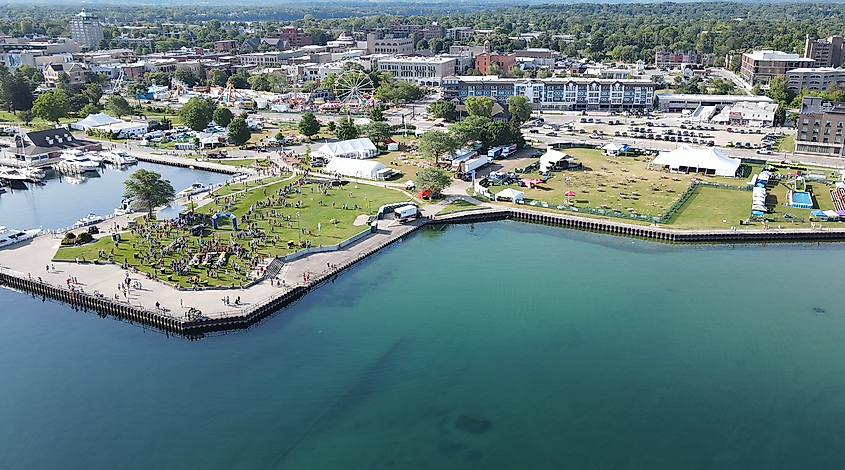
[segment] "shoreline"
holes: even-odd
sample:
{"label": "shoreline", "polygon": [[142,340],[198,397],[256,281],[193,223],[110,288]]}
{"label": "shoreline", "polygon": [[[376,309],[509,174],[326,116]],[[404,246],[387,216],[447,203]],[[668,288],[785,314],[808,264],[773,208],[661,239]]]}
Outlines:
{"label": "shoreline", "polygon": [[[346,255],[345,259],[324,270],[315,273],[306,280],[281,290],[277,285],[273,294],[240,310],[221,312],[192,319],[172,315],[168,309],[154,310],[105,297],[63,288],[25,274],[8,266],[0,267],[0,286],[60,301],[84,310],[90,309],[106,316],[137,323],[191,339],[201,338],[208,333],[247,329],[291,305],[325,283],[332,282],[340,275],[388,247],[425,227],[510,220],[651,240],[659,242],[688,244],[711,243],[727,244],[738,243],[779,243],[845,241],[845,229],[780,229],[735,231],[727,230],[679,230],[637,225],[609,220],[498,206],[477,208],[422,218],[386,233],[379,231],[381,238],[366,237],[363,241],[330,253]],[[314,262],[315,252],[284,264],[285,268],[296,270]],[[200,296],[217,295],[225,290],[197,291]],[[232,293],[243,293],[251,289],[235,289]],[[262,279],[253,288],[265,284]]]}

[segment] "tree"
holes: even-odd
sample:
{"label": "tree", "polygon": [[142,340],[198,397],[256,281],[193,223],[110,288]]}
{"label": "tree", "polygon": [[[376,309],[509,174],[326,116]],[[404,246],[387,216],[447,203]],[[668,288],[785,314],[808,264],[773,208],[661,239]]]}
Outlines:
{"label": "tree", "polygon": [[337,128],[335,121],[329,121],[326,125],[326,129],[330,132],[335,132]]}
{"label": "tree", "polygon": [[228,138],[235,146],[240,146],[244,144],[250,139],[251,135],[250,131],[244,119],[239,117],[232,120],[228,125]]}
{"label": "tree", "polygon": [[222,107],[218,107],[214,110],[212,118],[215,123],[220,126],[225,127],[229,125],[233,118],[233,114],[228,108]]}
{"label": "tree", "polygon": [[769,84],[770,88],[766,93],[766,96],[779,103],[785,103],[791,101],[794,97],[787,89],[787,82],[785,76],[776,76],[771,79]]}
{"label": "tree", "polygon": [[53,91],[41,94],[33,103],[32,112],[38,117],[46,121],[53,122],[58,125],[60,119],[67,116],[70,110],[70,102],[66,93],[61,90],[53,90]]}
{"label": "tree", "polygon": [[486,127],[491,121],[489,118],[480,116],[470,116],[465,119],[451,126],[450,131],[457,142],[461,145],[478,140],[483,141],[486,137]]}
{"label": "tree", "polygon": [[231,83],[232,87],[236,89],[245,89],[249,88],[249,76],[246,72],[242,71],[232,75],[229,79],[227,83]]}
{"label": "tree", "polygon": [[212,86],[225,87],[228,80],[228,74],[224,70],[220,69],[212,69],[209,73],[209,79],[208,83]]}
{"label": "tree", "polygon": [[190,69],[186,67],[182,67],[177,69],[174,73],[174,77],[179,80],[183,82],[186,86],[191,87],[195,86],[198,80],[194,73]]}
{"label": "tree", "polygon": [[248,81],[252,89],[256,91],[271,91],[273,86],[273,85],[270,79],[270,74],[257,74],[249,77]]}
{"label": "tree", "polygon": [[331,73],[326,75],[326,76],[319,84],[319,89],[333,89],[336,83],[338,75],[334,73]]}
{"label": "tree", "polygon": [[13,111],[28,110],[32,108],[34,99],[29,82],[25,79],[12,75],[7,75],[2,78],[2,83],[0,87],[0,94],[3,102]]}
{"label": "tree", "polygon": [[125,115],[128,115],[132,113],[132,109],[126,99],[119,95],[115,94],[109,98],[107,105],[107,109],[119,119],[120,118]]}
{"label": "tree", "polygon": [[456,104],[450,101],[440,100],[434,102],[427,107],[427,112],[434,117],[449,120],[453,120]]}
{"label": "tree", "polygon": [[140,207],[147,209],[149,218],[152,219],[152,212],[155,207],[161,205],[166,204],[175,198],[175,191],[169,180],[163,180],[160,174],[156,172],[143,169],[139,169],[134,172],[124,183],[128,195],[133,198]]}
{"label": "tree", "polygon": [[521,124],[529,119],[532,111],[531,106],[527,99],[524,95],[514,95],[507,98],[508,111],[512,119],[517,120]]}
{"label": "tree", "polygon": [[27,125],[29,125],[35,117],[33,112],[29,110],[24,110],[19,113],[18,116],[22,122],[23,122]]}
{"label": "tree", "polygon": [[141,96],[147,93],[149,88],[146,84],[139,82],[131,84],[127,87],[127,94],[132,97],[137,98],[138,102],[139,107],[141,103]]}
{"label": "tree", "polygon": [[471,116],[477,116],[490,118],[492,113],[493,101],[491,98],[483,96],[474,96],[466,98],[465,103],[467,113]]}
{"label": "tree", "polygon": [[427,190],[431,193],[432,197],[439,197],[442,191],[451,184],[452,180],[451,175],[443,169],[432,167],[428,168],[425,168],[417,172],[414,181],[415,186],[421,193]]}
{"label": "tree", "polygon": [[362,131],[363,135],[371,140],[377,145],[382,145],[392,136],[391,126],[385,122],[375,121],[363,126]]}
{"label": "tree", "polygon": [[352,121],[348,119],[343,119],[337,129],[336,134],[338,139],[343,140],[349,140],[358,138],[359,133],[358,129]]}
{"label": "tree", "polygon": [[377,106],[372,109],[368,116],[371,121],[376,122],[381,122],[386,120],[383,114],[381,107]]}
{"label": "tree", "polygon": [[101,109],[96,104],[92,103],[88,103],[79,112],[80,116],[86,116],[100,113]]}
{"label": "tree", "polygon": [[430,158],[435,160],[444,154],[449,153],[460,147],[460,143],[449,133],[438,130],[431,130],[424,133],[418,140],[418,148],[421,154],[425,157]]}
{"label": "tree", "polygon": [[320,126],[315,117],[313,113],[309,112],[305,112],[302,116],[297,126],[298,130],[304,135],[311,139],[311,137],[319,132]]}
{"label": "tree", "polygon": [[215,105],[209,100],[194,96],[179,110],[179,114],[185,124],[194,131],[200,131],[204,130],[212,119],[215,109]]}
{"label": "tree", "polygon": [[486,75],[494,75],[499,76],[503,75],[503,72],[500,66],[496,64],[490,64],[488,67]]}

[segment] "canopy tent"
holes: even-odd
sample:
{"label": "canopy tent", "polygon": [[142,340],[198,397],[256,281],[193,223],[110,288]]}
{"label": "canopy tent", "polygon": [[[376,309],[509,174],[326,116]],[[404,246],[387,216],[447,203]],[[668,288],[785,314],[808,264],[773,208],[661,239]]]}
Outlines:
{"label": "canopy tent", "polygon": [[609,143],[602,147],[603,154],[609,156],[617,156],[621,153],[623,153],[629,150],[629,146],[625,144]]}
{"label": "canopy tent", "polygon": [[331,159],[337,157],[359,159],[370,158],[378,155],[379,151],[369,138],[359,138],[355,139],[327,143],[318,149],[315,153],[322,154],[326,159]]}
{"label": "canopy tent", "polygon": [[729,157],[716,148],[695,148],[685,145],[674,150],[660,153],[652,162],[653,165],[667,166],[673,172],[701,172],[721,176],[734,177],[740,165],[740,160]]}
{"label": "canopy tent", "polygon": [[103,126],[120,123],[124,122],[123,121],[112,117],[104,113],[100,113],[96,114],[90,114],[85,118],[75,123],[71,124],[71,128],[84,131],[88,129]]}
{"label": "canopy tent", "polygon": [[506,199],[510,200],[514,202],[520,201],[524,199],[524,192],[516,190],[512,188],[507,188],[495,194],[495,200]]}
{"label": "canopy tent", "polygon": [[375,161],[361,161],[357,159],[349,158],[336,157],[331,159],[324,169],[326,173],[373,180],[384,179],[385,172],[388,168],[382,163]]}
{"label": "canopy tent", "polygon": [[575,158],[565,153],[557,150],[550,149],[540,157],[540,165],[539,167],[540,171],[546,172],[552,170],[563,170],[569,168],[571,161]]}

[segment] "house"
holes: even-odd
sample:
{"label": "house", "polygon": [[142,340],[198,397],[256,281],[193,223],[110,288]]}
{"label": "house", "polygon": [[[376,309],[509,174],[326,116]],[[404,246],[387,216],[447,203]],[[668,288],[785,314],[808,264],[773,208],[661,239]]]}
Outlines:
{"label": "house", "polygon": [[[498,102],[494,102],[491,111],[491,120],[494,122],[508,122],[510,117],[508,109]],[[456,120],[461,120],[469,116],[469,114],[466,109],[466,105],[458,101],[460,100],[452,100],[456,103],[455,112]]]}
{"label": "house", "polygon": [[261,38],[251,38],[243,41],[240,47],[240,52],[253,52],[257,51],[262,42]]}
{"label": "house", "polygon": [[65,62],[61,63],[51,63],[45,67],[43,73],[45,81],[48,85],[54,86],[62,80],[62,76],[66,77],[68,86],[81,86],[87,83],[88,79],[87,75],[88,69],[82,64],[74,62]]}

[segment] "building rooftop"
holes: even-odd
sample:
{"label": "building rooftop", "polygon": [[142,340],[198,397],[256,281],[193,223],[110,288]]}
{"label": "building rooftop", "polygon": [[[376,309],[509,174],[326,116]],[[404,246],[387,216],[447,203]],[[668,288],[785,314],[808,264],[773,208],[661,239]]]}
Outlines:
{"label": "building rooftop", "polygon": [[759,50],[744,54],[744,55],[748,56],[754,60],[773,60],[778,61],[793,60],[797,60],[801,59],[811,61],[814,59],[802,58],[799,54],[787,53],[779,51],[769,50]]}
{"label": "building rooftop", "polygon": [[799,68],[793,69],[786,73],[825,73],[838,71],[845,72],[845,69],[840,68],[826,67],[821,67],[817,68]]}

